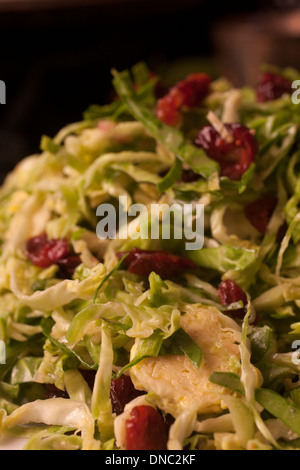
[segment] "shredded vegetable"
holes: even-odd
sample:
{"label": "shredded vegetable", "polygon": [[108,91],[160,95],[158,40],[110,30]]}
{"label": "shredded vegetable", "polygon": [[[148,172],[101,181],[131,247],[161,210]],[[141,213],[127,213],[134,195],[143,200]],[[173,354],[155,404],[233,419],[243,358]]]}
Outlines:
{"label": "shredded vegetable", "polygon": [[[299,161],[300,107],[291,100],[292,81],[300,77],[294,69],[264,71],[257,90],[246,86],[238,90],[225,79],[214,79],[203,73],[193,73],[171,87],[164,97],[157,98],[158,76],[153,75],[143,62],[128,71],[111,70],[116,99],[105,106],[93,105],[84,113],[83,121],[69,125],[53,137],[42,136],[40,154],[23,159],[7,177],[0,191],[0,338],[1,344],[0,385],[0,441],[14,436],[26,439],[25,449],[34,450],[205,450],[300,449],[300,360],[294,346],[300,339],[300,165]],[[197,204],[203,205],[203,247],[194,249],[190,232],[197,224]],[[177,208],[169,219],[149,217],[152,205]],[[178,224],[174,217],[189,204],[188,220]]]}

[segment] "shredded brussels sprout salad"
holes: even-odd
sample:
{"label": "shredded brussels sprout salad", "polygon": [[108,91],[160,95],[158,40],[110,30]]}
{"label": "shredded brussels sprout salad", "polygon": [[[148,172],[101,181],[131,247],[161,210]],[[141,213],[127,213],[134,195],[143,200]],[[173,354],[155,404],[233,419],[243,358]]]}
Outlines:
{"label": "shredded brussels sprout salad", "polygon": [[[85,112],[83,121],[65,127],[54,138],[42,137],[41,154],[27,157],[8,175],[0,192],[1,203],[0,314],[1,361],[0,370],[0,436],[27,437],[25,449],[142,450],[215,450],[300,449],[300,388],[298,351],[300,336],[300,218],[298,211],[300,199],[300,107],[292,102],[290,84],[300,76],[295,70],[263,70],[258,89],[247,87],[237,89],[224,78],[213,80],[205,74],[192,74],[162,93],[158,78],[142,62],[129,71],[112,71],[116,99],[106,106],[93,105]],[[100,239],[96,233],[98,207],[105,203],[117,206],[120,196],[126,196],[129,205],[202,203],[205,209],[204,247],[197,250],[185,250],[185,240],[177,237],[150,239]]]}

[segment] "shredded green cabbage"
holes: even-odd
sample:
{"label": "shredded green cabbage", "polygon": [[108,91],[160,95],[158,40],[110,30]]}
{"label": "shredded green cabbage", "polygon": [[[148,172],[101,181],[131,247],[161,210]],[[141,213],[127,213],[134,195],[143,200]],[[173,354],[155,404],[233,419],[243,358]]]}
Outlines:
{"label": "shredded green cabbage", "polygon": [[[24,159],[7,177],[0,191],[0,444],[13,436],[26,438],[25,450],[126,450],[126,424],[136,407],[151,406],[159,419],[171,414],[164,447],[169,450],[299,449],[300,364],[294,345],[300,340],[300,155],[299,151],[300,109],[287,93],[275,100],[259,103],[252,87],[235,88],[224,78],[212,81],[207,95],[199,107],[181,109],[181,121],[171,127],[156,116],[158,77],[153,77],[143,62],[129,71],[111,71],[117,99],[105,106],[93,105],[84,113],[83,121],[68,125],[54,137],[42,136],[41,153]],[[221,164],[193,143],[203,125],[212,125],[228,136],[227,123],[243,123],[257,140],[258,150],[254,160],[237,181],[221,174]],[[171,217],[165,227],[160,219],[157,238],[123,236],[125,232],[147,234],[153,229],[148,217],[151,204],[205,206],[203,249],[187,250],[184,237],[177,237]],[[144,276],[127,268],[134,249],[170,253],[191,263],[187,272],[179,265],[176,275],[159,276],[159,264]],[[69,244],[67,262],[77,261],[68,273],[58,261],[46,265],[34,263],[30,255],[28,241],[40,236]],[[127,219],[118,220],[116,237],[112,239],[99,238],[96,231],[104,204],[110,204],[119,218],[119,197]],[[112,381],[122,380],[126,376],[131,379],[136,396],[130,396],[124,410],[117,409],[111,393]],[[222,281],[232,281],[244,291],[244,297],[225,302],[218,287]],[[267,197],[274,197],[274,207],[268,215],[262,203],[257,206],[254,220],[247,215],[246,207]],[[292,69],[270,70],[291,80],[298,80],[300,74]],[[119,400],[126,399],[128,391],[121,388]],[[171,231],[169,239],[162,237],[164,227]],[[151,429],[148,436],[138,436],[137,441],[151,439]],[[128,212],[133,205],[137,210],[135,217]],[[191,227],[195,220],[195,212],[191,212]],[[263,221],[266,230],[258,230]]]}

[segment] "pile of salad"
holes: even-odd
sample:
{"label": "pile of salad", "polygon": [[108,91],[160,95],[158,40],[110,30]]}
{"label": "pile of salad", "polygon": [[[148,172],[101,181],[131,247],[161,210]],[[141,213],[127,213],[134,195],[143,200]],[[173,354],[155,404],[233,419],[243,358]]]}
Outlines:
{"label": "pile of salad", "polygon": [[[2,351],[0,370],[0,440],[12,436],[26,438],[25,450],[281,450],[300,449],[300,361],[298,357],[300,328],[300,106],[292,103],[292,83],[300,74],[292,69],[263,68],[254,87],[235,88],[226,78],[214,79],[204,73],[192,73],[167,89],[143,62],[126,71],[112,71],[115,99],[106,106],[93,105],[84,113],[83,121],[66,126],[53,138],[42,136],[40,154],[25,158],[8,176],[0,191],[0,336]],[[97,208],[103,204],[113,204],[117,211],[119,196],[127,196],[128,204],[203,204],[205,209],[203,249],[186,250],[184,237],[145,239],[98,238],[96,228],[98,223]]]}

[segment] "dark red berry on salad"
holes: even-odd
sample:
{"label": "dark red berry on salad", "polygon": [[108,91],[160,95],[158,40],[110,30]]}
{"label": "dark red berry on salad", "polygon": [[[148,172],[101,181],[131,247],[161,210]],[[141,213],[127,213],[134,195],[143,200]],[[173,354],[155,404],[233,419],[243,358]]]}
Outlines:
{"label": "dark red berry on salad", "polygon": [[70,253],[70,247],[68,241],[65,239],[49,239],[45,233],[28,240],[26,246],[26,257],[36,266],[43,268],[47,268],[56,263],[59,267],[59,276],[66,278],[71,277],[75,269],[81,262],[80,258],[78,255]]}
{"label": "dark red berry on salad", "polygon": [[218,293],[220,301],[223,306],[229,306],[230,304],[242,301],[244,306],[238,309],[228,310],[226,313],[233,318],[238,319],[243,319],[246,314],[247,297],[245,292],[233,281],[229,279],[226,279],[219,284],[218,289]]}
{"label": "dark red berry on salad", "polygon": [[181,106],[180,101],[174,96],[170,95],[166,95],[166,96],[162,98],[158,101],[156,113],[157,117],[163,122],[168,125],[173,126],[180,122],[181,114],[179,110]]}
{"label": "dark red berry on salad", "polygon": [[277,198],[272,196],[267,196],[260,199],[249,204],[245,208],[245,214],[247,218],[250,222],[261,234],[265,234],[267,232],[267,228],[271,217],[276,207],[277,203]]}
{"label": "dark red berry on salad", "polygon": [[148,406],[138,406],[133,408],[128,419],[125,421],[126,437],[126,450],[167,450],[167,433],[165,424],[159,412],[152,407]]}
{"label": "dark red berry on salad", "polygon": [[256,89],[258,102],[262,102],[260,103],[271,101],[279,98],[283,95],[287,93],[287,94],[291,94],[291,81],[281,75],[276,74],[272,72],[264,72],[261,76],[257,85]]}
{"label": "dark red berry on salad", "polygon": [[126,375],[122,374],[120,377],[111,381],[110,397],[111,399],[113,412],[117,414],[117,415],[121,414],[124,410],[125,405],[140,395],[144,394],[144,392],[136,390],[134,386],[130,377]]}
{"label": "dark red berry on salad", "polygon": [[34,237],[28,240],[26,247],[26,252],[27,256],[33,264],[37,266],[42,268],[46,268],[50,266],[67,257],[69,254],[70,249],[67,240],[63,239],[48,239],[46,234],[42,234],[42,235]]}
{"label": "dark red berry on salad", "polygon": [[232,180],[240,180],[241,176],[246,172],[255,158],[258,148],[256,139],[250,129],[243,125],[238,123],[224,125],[230,138],[231,139],[226,139],[220,135],[218,131],[212,126],[206,126],[202,128],[195,140],[195,145],[204,149],[208,156],[219,163],[221,171],[221,176],[226,176]]}
{"label": "dark red berry on salad", "polygon": [[156,114],[159,119],[170,126],[176,125],[180,120],[182,107],[193,108],[200,105],[203,100],[208,94],[211,81],[210,77],[206,74],[201,73],[197,74],[188,75],[184,80],[178,82],[175,86],[171,88],[167,94],[158,101]]}
{"label": "dark red berry on salad", "polygon": [[[143,276],[149,276],[153,271],[163,279],[172,279],[181,276],[184,272],[195,268],[196,266],[193,261],[166,251],[160,251],[142,250],[135,247],[124,260],[124,264],[128,269],[129,272]],[[126,253],[118,253],[117,255],[120,260]]]}
{"label": "dark red berry on salad", "polygon": [[176,86],[177,91],[182,94],[182,105],[192,108],[198,106],[207,95],[208,94],[211,81],[210,77],[206,74],[202,73],[196,74],[191,74],[187,76],[184,80],[178,82]]}

